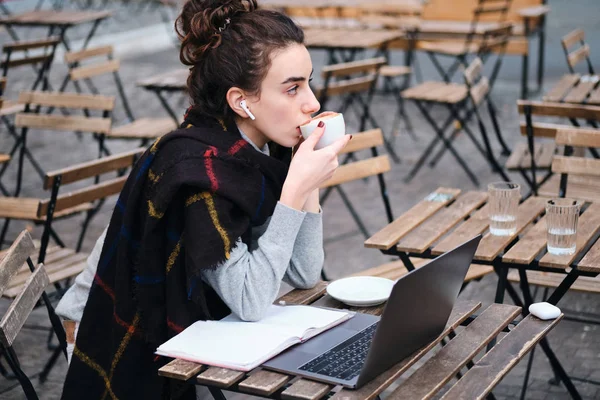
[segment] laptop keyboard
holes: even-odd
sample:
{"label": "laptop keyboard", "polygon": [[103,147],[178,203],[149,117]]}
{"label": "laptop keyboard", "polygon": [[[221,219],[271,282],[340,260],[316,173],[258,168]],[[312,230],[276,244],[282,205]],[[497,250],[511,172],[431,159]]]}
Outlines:
{"label": "laptop keyboard", "polygon": [[301,366],[299,369],[305,371],[319,374],[344,380],[349,380],[355,377],[359,374],[365,359],[378,323],[374,323],[335,347],[322,354]]}

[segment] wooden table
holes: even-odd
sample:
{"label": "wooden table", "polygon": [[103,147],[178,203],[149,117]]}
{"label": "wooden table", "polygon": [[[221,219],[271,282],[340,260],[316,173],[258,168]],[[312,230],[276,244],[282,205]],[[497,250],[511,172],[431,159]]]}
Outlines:
{"label": "wooden table", "polygon": [[[544,214],[546,198],[530,197],[520,204],[517,213],[517,230],[513,236],[493,236],[488,231],[489,224],[488,193],[475,191],[463,192],[459,189],[439,188],[365,242],[365,247],[378,249],[386,254],[399,255],[408,270],[414,269],[408,257],[432,258],[450,250],[479,234],[484,234],[474,258],[477,263],[493,266],[499,277],[495,303],[503,303],[505,290],[509,293],[514,303],[526,309],[533,301],[529,289],[527,271],[558,272],[564,274],[564,278],[546,301],[556,305],[568,290],[578,279],[585,283],[600,274],[600,204],[586,203],[579,220],[577,239],[577,252],[573,255],[557,256],[546,253],[546,223]],[[549,347],[544,340],[544,351],[557,371],[562,371],[561,378],[571,393],[577,392]],[[507,280],[509,268],[519,274],[523,301]],[[596,284],[600,286],[600,281],[595,278]]]}
{"label": "wooden table", "polygon": [[99,23],[112,15],[113,11],[79,11],[35,10],[17,14],[13,14],[0,19],[0,26],[4,26],[10,29],[14,26],[17,27],[45,27],[49,28],[48,37],[57,34],[56,29],[67,51],[71,50],[65,36],[66,32],[70,27],[80,25],[86,23],[93,23],[92,27],[85,39],[82,49],[85,49],[95,32]]}
{"label": "wooden table", "polygon": [[189,68],[177,68],[165,73],[161,73],[137,82],[137,86],[141,87],[154,93],[157,97],[171,118],[173,118],[177,124],[179,124],[181,115],[178,115],[169,104],[164,93],[183,92],[187,89],[187,79],[189,75]]}
{"label": "wooden table", "polygon": [[[174,360],[159,370],[159,375],[193,384],[207,386],[216,399],[224,398],[220,390],[224,389],[269,398],[296,400],[319,399],[329,395],[334,399],[374,399],[425,355],[435,354],[413,373],[390,394],[389,399],[423,398],[435,395],[466,365],[471,361],[475,364],[460,380],[450,383],[451,388],[442,398],[447,399],[485,397],[502,378],[540,340],[563,318],[544,322],[530,315],[511,327],[509,332],[480,360],[474,361],[474,357],[510,325],[514,324],[521,311],[520,307],[509,305],[493,304],[480,313],[481,303],[472,301],[459,301],[455,306],[444,331],[437,339],[397,364],[357,390],[350,390],[310,380],[259,368],[247,373],[202,365],[182,360]],[[312,290],[294,290],[281,298],[289,304],[311,304],[342,308],[347,307],[324,294],[326,285],[323,281]],[[352,310],[381,315],[384,305],[366,308],[351,307]],[[436,346],[445,338],[451,340],[442,348]],[[466,324],[464,329],[458,327]]]}
{"label": "wooden table", "polygon": [[[404,32],[400,30],[361,30],[345,28],[336,29],[326,28],[307,28],[305,31],[305,44],[307,48],[324,49],[328,51],[328,64],[353,61],[357,51],[368,49],[377,49],[379,53],[385,51],[389,43],[400,38],[404,37]],[[343,53],[340,61],[336,56],[336,52]]]}

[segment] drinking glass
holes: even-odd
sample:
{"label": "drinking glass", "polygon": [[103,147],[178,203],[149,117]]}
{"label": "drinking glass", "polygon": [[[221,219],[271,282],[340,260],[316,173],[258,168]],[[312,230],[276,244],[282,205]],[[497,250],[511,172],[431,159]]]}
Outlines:
{"label": "drinking glass", "polygon": [[510,236],[516,233],[517,223],[516,215],[519,202],[521,198],[520,189],[520,185],[512,182],[497,182],[488,185],[489,201],[490,234],[498,236]]}
{"label": "drinking glass", "polygon": [[576,249],[577,227],[581,203],[577,200],[562,198],[552,199],[547,201],[546,206],[547,238],[547,249],[549,253],[556,255],[571,255],[575,253]]}

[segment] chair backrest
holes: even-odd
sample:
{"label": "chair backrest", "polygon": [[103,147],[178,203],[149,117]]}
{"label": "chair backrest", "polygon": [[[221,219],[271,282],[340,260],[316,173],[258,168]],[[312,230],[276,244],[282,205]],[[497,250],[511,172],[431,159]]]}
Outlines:
{"label": "chair backrest", "polygon": [[[6,77],[9,69],[22,66],[32,66],[37,73],[37,77],[32,85],[31,90],[35,90],[42,81],[43,85],[42,90],[46,89],[48,85],[48,73],[55,54],[56,47],[60,43],[60,39],[56,37],[46,38],[48,39],[25,41],[20,41],[3,45],[2,49],[3,59],[0,63],[0,67],[2,70],[2,76]],[[17,58],[13,57],[17,54]]]}
{"label": "chair backrest", "polygon": [[82,80],[88,87],[92,94],[101,94],[96,86],[92,83],[91,78],[108,74],[112,74],[121,101],[127,118],[131,122],[135,119],[123,87],[121,79],[118,72],[120,67],[120,60],[114,58],[113,53],[113,46],[103,46],[65,53],[64,59],[69,68],[69,73],[65,80],[61,86],[61,92],[65,88],[69,80],[76,84]]}
{"label": "chair backrest", "polygon": [[[0,321],[0,341],[6,348],[11,347],[18,333],[49,283],[49,279],[43,265],[41,264],[35,268],[33,272],[27,280],[20,293],[14,300]],[[7,251],[4,257],[0,261],[0,296],[9,284],[11,280],[21,268],[26,268],[28,260],[35,250],[35,247],[30,235],[27,231],[23,231]]]}
{"label": "chair backrest", "polygon": [[564,118],[565,121],[571,119],[598,120],[600,117],[600,106],[582,105],[577,104],[545,102],[541,101],[517,100],[519,114],[525,116],[525,121],[520,123],[520,128],[521,134],[525,136],[555,138],[558,130],[572,128],[571,124],[562,124],[539,122],[533,122],[533,116],[555,117]]}
{"label": "chair backrest", "polygon": [[[122,170],[133,166],[139,157],[145,150],[145,148],[138,148],[133,150],[87,162],[82,163],[47,173],[44,182],[44,189],[52,191],[50,197],[39,202],[37,212],[39,218],[46,217],[42,238],[39,261],[43,262],[49,238],[51,225],[53,221],[54,214],[62,211],[105,199],[110,196],[120,193],[127,179],[127,176],[118,174],[116,178],[100,181],[100,176],[105,174]],[[96,178],[90,183],[71,191],[61,190],[64,185],[82,181],[91,178]]]}
{"label": "chair backrest", "polygon": [[468,66],[463,73],[469,96],[475,105],[479,106],[482,101],[486,97],[490,90],[488,78],[482,75],[483,68],[483,64],[480,58],[475,58]]}
{"label": "chair backrest", "polygon": [[[455,0],[451,1],[443,0],[429,0],[424,3],[423,18],[427,20],[441,20],[464,21],[471,21],[473,17],[473,12],[479,3],[479,0]],[[506,21],[517,23],[522,23],[522,17],[518,14],[519,9],[527,7],[540,6],[545,4],[547,0],[511,0],[510,7],[506,15]]]}
{"label": "chair backrest", "polygon": [[[325,188],[376,175],[382,174],[391,170],[391,165],[387,155],[380,156],[375,154],[371,157],[366,159],[350,162],[339,166],[332,177],[320,187]],[[353,153],[361,150],[377,148],[379,146],[383,145],[383,137],[381,129],[374,129],[359,133],[354,134],[352,139],[340,154],[344,154]]]}
{"label": "chair backrest", "polygon": [[[85,95],[74,93],[37,92],[21,92],[18,99],[18,103],[26,105],[25,112],[17,114],[14,125],[21,128],[29,128],[60,131],[74,131],[107,134],[111,129],[111,121],[110,114],[114,107],[114,97],[95,95]],[[32,106],[37,108],[44,107],[66,108],[82,110],[97,110],[102,112],[102,117],[95,117],[68,115],[48,115],[31,112]]]}
{"label": "chair backrest", "polygon": [[342,95],[362,93],[366,94],[374,90],[380,68],[388,62],[383,56],[375,58],[343,63],[329,65],[324,67],[321,72],[324,82],[322,87],[315,90],[315,95],[319,100],[323,108],[329,97]]}
{"label": "chair backrest", "polygon": [[564,156],[555,156],[552,163],[552,172],[561,174],[559,197],[566,197],[567,180],[569,175],[587,176],[600,177],[600,160],[596,159],[574,156],[568,156],[572,151],[572,147],[591,148],[600,148],[600,129],[565,128],[557,131],[556,136],[556,144],[565,146],[566,151]]}
{"label": "chair backrest", "polygon": [[[585,43],[585,38],[584,31],[580,29],[576,29],[561,38],[561,42],[565,55],[568,67],[571,72],[574,73],[574,67],[585,59],[587,64],[589,74],[594,74],[594,70],[590,58],[590,49],[589,45]],[[569,49],[578,44],[578,46],[572,51]]]}

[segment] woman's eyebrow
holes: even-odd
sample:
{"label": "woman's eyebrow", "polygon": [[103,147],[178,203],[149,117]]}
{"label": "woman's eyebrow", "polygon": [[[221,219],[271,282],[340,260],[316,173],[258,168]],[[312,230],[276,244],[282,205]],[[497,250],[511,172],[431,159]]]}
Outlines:
{"label": "woman's eyebrow", "polygon": [[[291,76],[293,77],[289,77],[284,81],[280,84],[287,84],[293,82],[301,82],[306,81],[306,78],[304,77],[297,77]],[[314,71],[315,70],[311,70],[310,76],[309,79],[311,78]]]}

